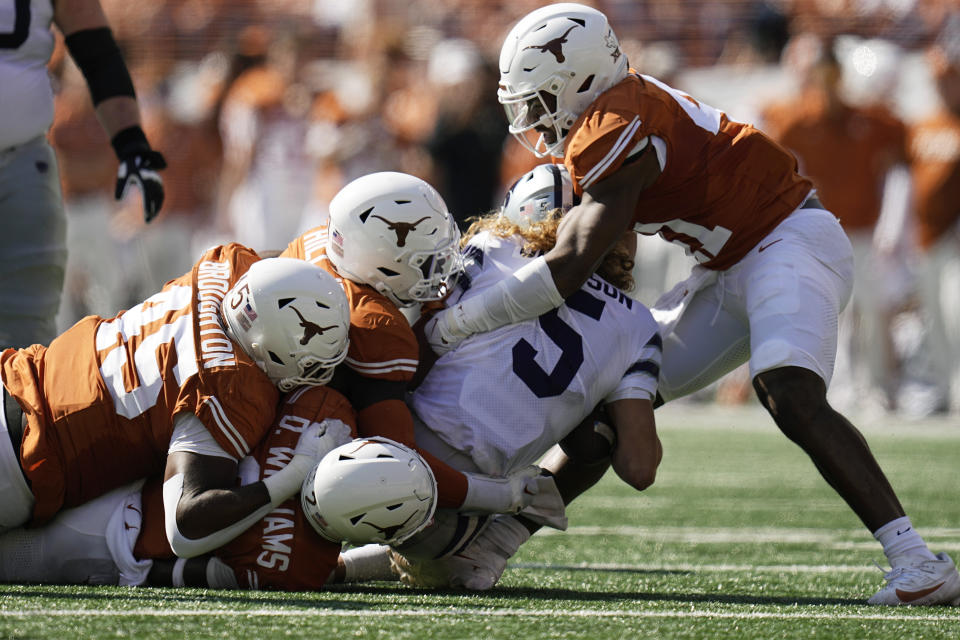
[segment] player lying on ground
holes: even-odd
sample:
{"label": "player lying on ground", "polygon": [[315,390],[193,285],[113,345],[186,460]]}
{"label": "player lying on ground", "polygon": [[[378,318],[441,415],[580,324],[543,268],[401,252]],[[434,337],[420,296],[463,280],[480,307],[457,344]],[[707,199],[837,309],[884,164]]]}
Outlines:
{"label": "player lying on ground", "polygon": [[[535,319],[512,324],[491,332],[471,336],[437,360],[409,401],[415,415],[417,444],[455,468],[501,476],[535,462],[602,404],[618,434],[612,465],[621,478],[641,491],[652,483],[662,455],[652,411],[660,360],[660,336],[648,310],[617,287],[629,288],[635,237],[626,231],[623,244],[610,253],[595,274],[560,307]],[[456,304],[481,295],[552,246],[560,220],[564,179],[562,168],[544,164],[519,180],[510,193],[502,213],[485,217],[472,226],[463,249],[465,268],[449,298]],[[416,586],[477,586],[470,542],[478,535],[500,537],[502,527],[513,527],[516,522],[438,511],[434,525],[394,548],[402,580]],[[345,581],[383,578],[389,547],[351,549],[344,554]],[[528,518],[565,529],[565,518],[552,517],[545,509],[528,508],[521,512]],[[566,193],[573,195],[567,180]]]}
{"label": "player lying on ground", "polygon": [[[304,515],[300,493],[281,503],[233,540],[210,555],[175,559],[164,534],[164,510],[160,478],[121,487],[76,508],[64,510],[43,527],[18,529],[0,535],[0,581],[17,583],[154,585],[260,589],[313,590],[321,588],[336,564],[341,544],[318,535]],[[362,503],[365,496],[355,493],[350,497],[355,509],[348,523],[352,530],[337,532],[360,542],[401,540],[426,524],[436,504],[436,486],[429,468],[415,452],[397,444],[356,440],[326,457],[329,478],[340,480],[345,474],[343,459],[362,465],[364,476],[377,487],[377,502]],[[251,486],[283,471],[291,460],[302,433],[321,418],[353,425],[356,415],[343,396],[328,387],[303,387],[288,395],[268,435],[239,466],[238,485]],[[366,458],[352,449],[371,453]]]}
{"label": "player lying on ground", "polygon": [[604,14],[590,7],[560,2],[533,11],[514,26],[501,49],[498,99],[506,107],[512,133],[538,156],[561,156],[584,200],[566,215],[554,248],[494,288],[439,313],[427,332],[432,345],[442,353],[469,335],[538,316],[553,309],[589,279],[598,261],[628,228],[680,244],[699,262],[691,278],[665,297],[659,318],[664,342],[659,394],[666,401],[696,392],[748,360],[755,391],[781,431],[805,451],[817,469],[880,542],[892,568],[886,575],[887,584],[868,600],[872,604],[960,604],[960,574],[947,554],[933,554],[912,524],[859,430],[827,403],[826,391],[832,376],[837,345],[838,316],[850,298],[853,273],[851,245],[834,215],[821,206],[809,180],[798,174],[796,158],[752,126],[732,121],[723,113],[651,77],[632,71]]}
{"label": "player lying on ground", "polygon": [[220,547],[298,491],[305,476],[326,452],[349,439],[349,428],[337,421],[316,421],[299,437],[291,465],[260,482],[236,488],[237,464],[266,433],[272,423],[280,390],[326,383],[347,351],[348,306],[342,289],[332,276],[311,264],[284,258],[262,260],[248,248],[233,244],[209,249],[189,273],[166,284],[158,294],[111,319],[88,316],[46,346],[4,351],[0,359],[5,401],[0,423],[0,520],[3,530],[26,523],[41,525],[63,508],[76,506],[141,478],[162,474],[166,517],[162,519],[167,539],[179,556],[194,556]]}
{"label": "player lying on ground", "polygon": [[[412,422],[405,404],[398,414],[392,395],[405,388],[416,366],[417,349],[410,327],[391,300],[434,299],[459,264],[458,234],[439,196],[425,182],[400,174],[376,174],[349,184],[332,203],[332,220],[341,226],[339,248],[349,248],[337,263],[350,269],[350,274],[362,273],[373,285],[344,281],[351,310],[350,353],[335,375],[345,390],[362,401],[357,422],[363,436],[379,425],[388,435],[412,438]],[[233,567],[241,586],[285,589],[320,588],[328,574],[317,569],[304,576],[288,568],[295,565],[318,567],[335,560],[340,545],[318,544],[316,532],[304,525],[299,503],[289,501],[264,516],[235,543],[240,546],[251,539],[265,545],[263,554],[275,547],[285,560],[258,559],[256,553],[247,563],[233,545],[216,553]],[[80,568],[84,557],[99,558],[108,532],[97,530],[97,523],[107,521],[96,513],[115,510],[117,501],[139,500],[139,489],[135,487],[80,509],[52,524],[47,531],[33,530],[11,534],[4,543],[8,554],[35,547],[39,539],[72,540],[72,555],[34,561],[32,568],[4,573],[8,580],[84,582],[94,578],[76,570],[68,576],[61,568],[71,557]],[[221,566],[205,559],[183,564],[175,575],[164,561],[173,555],[162,536],[157,535],[156,523],[162,520],[162,506],[158,507],[156,483],[150,482],[144,492],[142,534],[133,536],[136,562],[156,560],[151,580],[167,585],[174,576],[178,585],[186,574],[192,585],[203,586],[207,568]],[[466,493],[455,506],[467,505],[472,512],[514,511],[537,497],[533,493],[542,483],[525,468],[510,480],[469,474]],[[322,392],[308,392],[289,397],[276,431],[271,431],[269,443],[258,447],[259,465],[245,461],[240,469],[261,468],[266,479],[283,467],[289,458],[266,453],[290,444],[273,441],[280,436],[290,439],[292,421],[325,414],[312,406],[312,397]],[[326,259],[327,245],[316,246],[317,229],[290,245],[295,256],[312,259],[338,276]],[[377,230],[358,230],[359,220],[350,220],[365,213],[382,212],[397,227],[415,215],[402,239],[382,222]],[[124,531],[133,531],[134,524],[122,506]],[[142,570],[122,579],[127,583],[141,583]],[[403,431],[403,412],[411,423],[410,437]],[[366,253],[355,243],[368,241],[373,249]],[[84,527],[85,535],[76,534],[78,522],[93,523]],[[393,535],[368,538],[375,540],[396,539],[397,531]],[[86,540],[93,547],[89,553],[82,550]],[[230,586],[219,579],[210,586]],[[245,484],[249,484],[249,473],[240,475]],[[358,520],[354,525],[363,528],[367,520]],[[389,271],[398,277],[389,280],[384,274]],[[397,200],[409,206],[397,210]],[[446,250],[453,237],[453,254]],[[430,466],[445,465],[433,459]],[[311,558],[297,563],[297,556]],[[326,388],[323,397],[333,397]],[[449,470],[463,479],[462,472]]]}

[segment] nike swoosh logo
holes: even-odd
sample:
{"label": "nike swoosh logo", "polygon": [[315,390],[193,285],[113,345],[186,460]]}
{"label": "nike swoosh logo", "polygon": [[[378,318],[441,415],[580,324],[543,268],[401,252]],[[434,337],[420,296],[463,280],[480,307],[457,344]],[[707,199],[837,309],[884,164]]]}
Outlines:
{"label": "nike swoosh logo", "polygon": [[903,602],[912,602],[924,597],[934,592],[941,587],[944,583],[942,582],[930,588],[917,591],[905,591],[898,589],[895,590],[897,597]]}
{"label": "nike swoosh logo", "polygon": [[898,537],[899,536],[911,530],[911,527],[908,527],[908,528],[902,531],[901,532],[898,528],[897,532]]}
{"label": "nike swoosh logo", "polygon": [[762,252],[766,249],[775,244],[783,240],[782,239],[782,238],[773,241],[766,245],[759,247],[758,252]]}

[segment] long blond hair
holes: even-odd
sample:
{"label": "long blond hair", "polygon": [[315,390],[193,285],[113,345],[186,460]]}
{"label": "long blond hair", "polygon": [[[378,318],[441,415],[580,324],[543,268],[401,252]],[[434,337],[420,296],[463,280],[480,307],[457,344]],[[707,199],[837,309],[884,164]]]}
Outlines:
{"label": "long blond hair", "polygon": [[[524,227],[519,226],[497,212],[493,212],[474,219],[467,231],[462,235],[461,247],[465,247],[471,238],[485,231],[499,237],[519,236],[523,241],[523,252],[528,255],[535,255],[549,251],[556,244],[557,230],[563,215],[561,209],[554,209],[541,220]],[[634,254],[626,245],[624,236],[604,257],[596,273],[607,281],[623,291],[630,291],[634,286],[632,271],[634,264]],[[625,234],[634,232],[626,230]]]}

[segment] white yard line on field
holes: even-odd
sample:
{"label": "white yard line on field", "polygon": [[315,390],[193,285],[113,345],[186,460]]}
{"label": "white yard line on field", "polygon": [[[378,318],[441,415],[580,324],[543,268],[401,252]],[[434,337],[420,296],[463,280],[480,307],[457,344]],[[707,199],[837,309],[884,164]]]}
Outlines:
{"label": "white yard line on field", "polygon": [[608,611],[593,609],[538,609],[500,608],[479,610],[475,609],[449,608],[331,609],[318,606],[309,608],[259,609],[244,610],[228,609],[177,609],[173,608],[155,609],[144,608],[122,611],[115,609],[8,611],[0,612],[0,617],[137,617],[141,616],[162,617],[303,617],[311,615],[326,617],[359,618],[380,617],[455,617],[493,618],[516,617],[561,619],[566,618],[680,618],[806,620],[867,620],[909,622],[940,622],[955,621],[955,609],[946,610],[940,615],[896,613],[891,610],[881,613],[802,612],[770,612],[748,611],[740,612],[695,610]]}
{"label": "white yard line on field", "polygon": [[[564,532],[548,529],[541,530],[537,535],[625,536],[645,541],[701,544],[706,543],[728,544],[737,543],[782,543],[830,545],[834,548],[875,548],[878,543],[863,529],[829,529],[774,527],[749,528],[727,527],[697,527],[691,526],[671,527],[615,526],[571,526]],[[923,536],[934,546],[949,550],[960,549],[960,528],[923,528]]]}

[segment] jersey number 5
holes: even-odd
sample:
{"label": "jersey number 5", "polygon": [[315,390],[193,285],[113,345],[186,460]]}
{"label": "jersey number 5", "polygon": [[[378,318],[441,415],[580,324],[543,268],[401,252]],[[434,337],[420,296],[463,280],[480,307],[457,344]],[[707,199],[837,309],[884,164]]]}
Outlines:
{"label": "jersey number 5", "polygon": [[12,32],[4,32],[0,33],[0,49],[17,49],[26,41],[29,34],[29,28],[31,19],[30,0],[14,0],[14,23]]}
{"label": "jersey number 5", "polygon": [[[515,344],[512,351],[514,372],[538,398],[555,397],[564,392],[577,373],[584,360],[582,335],[558,316],[558,309],[553,309],[537,319],[546,336],[561,349],[561,355],[552,370],[548,373],[534,360],[538,352],[527,340],[521,339]],[[601,318],[605,302],[580,289],[565,301],[565,306],[597,321]]]}

